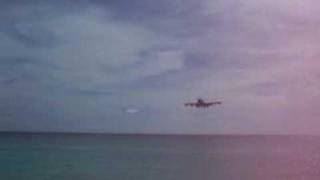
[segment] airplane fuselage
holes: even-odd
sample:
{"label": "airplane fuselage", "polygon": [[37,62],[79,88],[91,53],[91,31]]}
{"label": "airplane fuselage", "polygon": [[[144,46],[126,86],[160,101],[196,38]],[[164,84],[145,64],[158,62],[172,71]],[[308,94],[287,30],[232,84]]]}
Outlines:
{"label": "airplane fuselage", "polygon": [[207,108],[211,106],[217,105],[221,105],[223,103],[220,101],[209,102],[205,102],[201,99],[198,99],[198,101],[194,103],[185,103],[185,106],[187,106],[199,108]]}

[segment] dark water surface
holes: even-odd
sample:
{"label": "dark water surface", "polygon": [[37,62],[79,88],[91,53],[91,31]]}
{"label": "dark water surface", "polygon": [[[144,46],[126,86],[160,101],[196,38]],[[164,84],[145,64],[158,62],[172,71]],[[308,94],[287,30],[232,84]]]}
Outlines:
{"label": "dark water surface", "polygon": [[136,135],[105,135],[83,134],[44,134],[0,133],[0,179],[7,180],[133,180],[249,180],[253,179],[262,180],[275,180],[289,179],[300,180],[320,180],[320,137],[304,136],[158,136]]}

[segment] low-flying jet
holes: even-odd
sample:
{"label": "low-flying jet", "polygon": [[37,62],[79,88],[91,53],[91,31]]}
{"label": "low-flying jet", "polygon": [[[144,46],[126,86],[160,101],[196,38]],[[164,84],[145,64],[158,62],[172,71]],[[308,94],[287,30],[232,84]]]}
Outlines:
{"label": "low-flying jet", "polygon": [[217,105],[221,105],[223,103],[220,101],[206,102],[203,100],[199,98],[198,100],[197,98],[197,102],[187,103],[183,104],[186,106],[194,107],[199,108],[207,108],[211,106]]}

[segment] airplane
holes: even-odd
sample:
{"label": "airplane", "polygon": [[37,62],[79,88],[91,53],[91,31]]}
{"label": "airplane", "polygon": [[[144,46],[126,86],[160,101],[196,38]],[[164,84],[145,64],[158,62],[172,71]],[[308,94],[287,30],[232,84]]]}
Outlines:
{"label": "airplane", "polygon": [[221,105],[223,103],[220,101],[206,102],[200,98],[196,100],[198,101],[197,102],[187,103],[183,104],[187,107],[187,106],[199,108],[207,108],[211,106],[217,105]]}

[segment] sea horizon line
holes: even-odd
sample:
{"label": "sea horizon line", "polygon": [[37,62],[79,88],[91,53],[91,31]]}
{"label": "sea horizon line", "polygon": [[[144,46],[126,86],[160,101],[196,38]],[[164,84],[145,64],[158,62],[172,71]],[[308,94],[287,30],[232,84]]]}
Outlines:
{"label": "sea horizon line", "polygon": [[273,133],[275,134],[259,133],[162,133],[144,132],[140,132],[136,133],[132,132],[96,132],[76,131],[0,131],[0,135],[3,134],[33,134],[53,134],[74,135],[98,135],[119,136],[218,136],[216,137],[223,136],[229,136],[231,137],[236,136],[241,137],[241,136],[245,137],[252,136],[302,136],[307,136],[316,137],[320,136],[320,134],[279,134]]}

